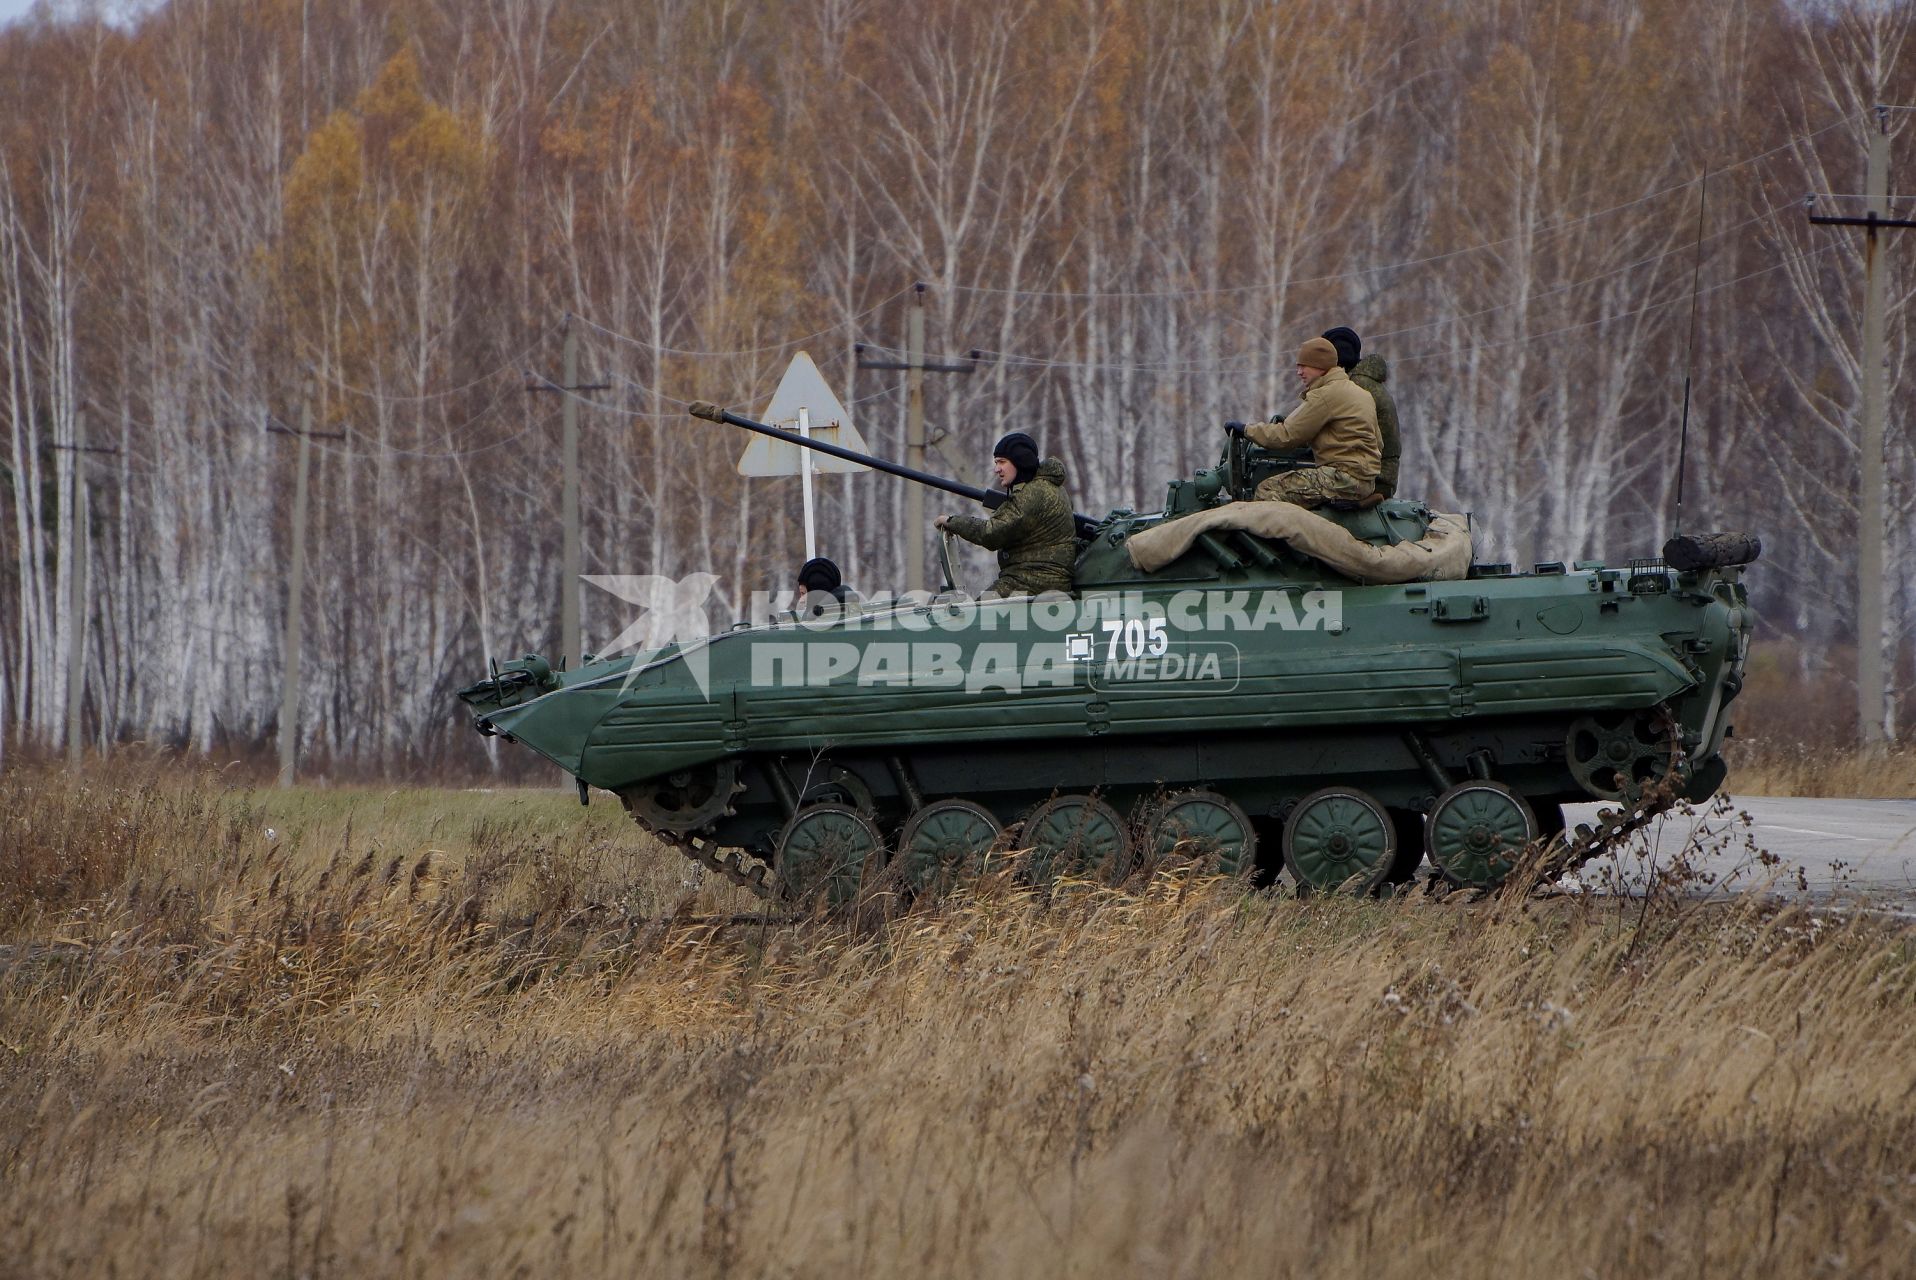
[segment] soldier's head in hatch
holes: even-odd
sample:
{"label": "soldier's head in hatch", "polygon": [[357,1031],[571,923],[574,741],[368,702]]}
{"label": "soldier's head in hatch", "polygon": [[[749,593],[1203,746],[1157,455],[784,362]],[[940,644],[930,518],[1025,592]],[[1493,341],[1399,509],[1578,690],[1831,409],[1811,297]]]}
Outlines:
{"label": "soldier's head in hatch", "polygon": [[1025,433],[1015,432],[1006,435],[998,441],[993,450],[993,477],[999,485],[1008,489],[1015,483],[1027,482],[1033,478],[1039,464],[1039,452],[1034,440]]}
{"label": "soldier's head in hatch", "polygon": [[837,596],[842,585],[841,572],[835,562],[825,557],[816,557],[806,562],[799,571],[797,577],[798,596],[801,600],[813,592]]}
{"label": "soldier's head in hatch", "polygon": [[1338,326],[1325,331],[1321,337],[1332,343],[1336,351],[1338,365],[1348,373],[1361,359],[1362,341],[1358,334],[1352,329],[1346,326]]}

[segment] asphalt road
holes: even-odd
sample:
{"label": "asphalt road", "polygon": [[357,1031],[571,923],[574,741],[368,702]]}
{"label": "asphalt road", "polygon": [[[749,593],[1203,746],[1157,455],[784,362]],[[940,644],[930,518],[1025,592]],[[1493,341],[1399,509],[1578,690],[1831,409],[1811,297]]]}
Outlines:
{"label": "asphalt road", "polygon": [[[1592,862],[1580,874],[1584,883],[1639,889],[1654,869],[1668,868],[1686,848],[1693,852],[1693,864],[1714,878],[1713,885],[1731,892],[1767,887],[1771,892],[1817,901],[1860,895],[1895,910],[1916,913],[1916,800],[1878,800],[1755,797],[1735,799],[1729,815],[1719,815],[1707,804],[1695,816],[1669,815],[1638,837],[1630,852]],[[1593,821],[1598,805],[1565,806],[1569,825]],[[1762,865],[1755,851],[1766,851],[1780,860],[1774,867]]]}

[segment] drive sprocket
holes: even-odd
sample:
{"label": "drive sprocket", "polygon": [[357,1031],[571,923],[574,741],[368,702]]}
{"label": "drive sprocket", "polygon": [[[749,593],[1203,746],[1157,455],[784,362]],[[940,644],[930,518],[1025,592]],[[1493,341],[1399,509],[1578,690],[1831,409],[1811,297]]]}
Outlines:
{"label": "drive sprocket", "polygon": [[1651,785],[1674,774],[1682,753],[1680,727],[1666,705],[1621,712],[1584,716],[1571,723],[1565,739],[1566,765],[1585,791],[1599,800],[1632,802]]}
{"label": "drive sprocket", "polygon": [[[1667,705],[1660,705],[1646,712],[1656,723],[1657,741],[1667,744],[1663,767],[1648,778],[1619,790],[1628,803],[1627,808],[1599,810],[1595,824],[1581,824],[1543,846],[1533,883],[1546,886],[1578,870],[1590,861],[1619,847],[1626,839],[1678,804],[1690,774],[1679,723]],[[1573,725],[1570,736],[1573,742],[1578,729]]]}

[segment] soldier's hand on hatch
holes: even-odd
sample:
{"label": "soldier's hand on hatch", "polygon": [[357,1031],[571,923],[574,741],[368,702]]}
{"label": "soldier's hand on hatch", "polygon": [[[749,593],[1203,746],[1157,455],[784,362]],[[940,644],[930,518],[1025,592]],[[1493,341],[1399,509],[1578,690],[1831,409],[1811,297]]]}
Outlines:
{"label": "soldier's hand on hatch", "polygon": [[945,530],[947,522],[950,517],[941,515],[934,520],[934,527],[941,532]]}
{"label": "soldier's hand on hatch", "polygon": [[1224,422],[1224,429],[1227,434],[1234,437],[1243,437],[1246,430],[1246,423],[1236,420]]}

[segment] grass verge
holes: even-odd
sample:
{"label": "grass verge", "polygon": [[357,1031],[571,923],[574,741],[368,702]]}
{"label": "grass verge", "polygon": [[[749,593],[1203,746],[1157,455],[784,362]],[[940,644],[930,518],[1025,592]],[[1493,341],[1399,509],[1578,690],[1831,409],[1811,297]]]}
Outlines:
{"label": "grass verge", "polygon": [[1729,788],[1739,795],[1869,798],[1916,798],[1916,751],[1905,747],[1820,747],[1797,743],[1755,743],[1731,745]]}
{"label": "grass verge", "polygon": [[0,1211],[12,1268],[24,1274],[1141,1275],[1725,1275],[1907,1272],[1916,1258],[1916,945],[1908,932],[1860,914],[1837,922],[1752,901],[1365,902],[1248,895],[1235,883],[1163,876],[1134,893],[1073,884],[1047,894],[996,881],[877,926],[716,927],[690,917],[740,908],[599,805],[584,814],[559,793],[247,794],[204,777],[161,772],[71,787],[52,773],[0,777]]}

